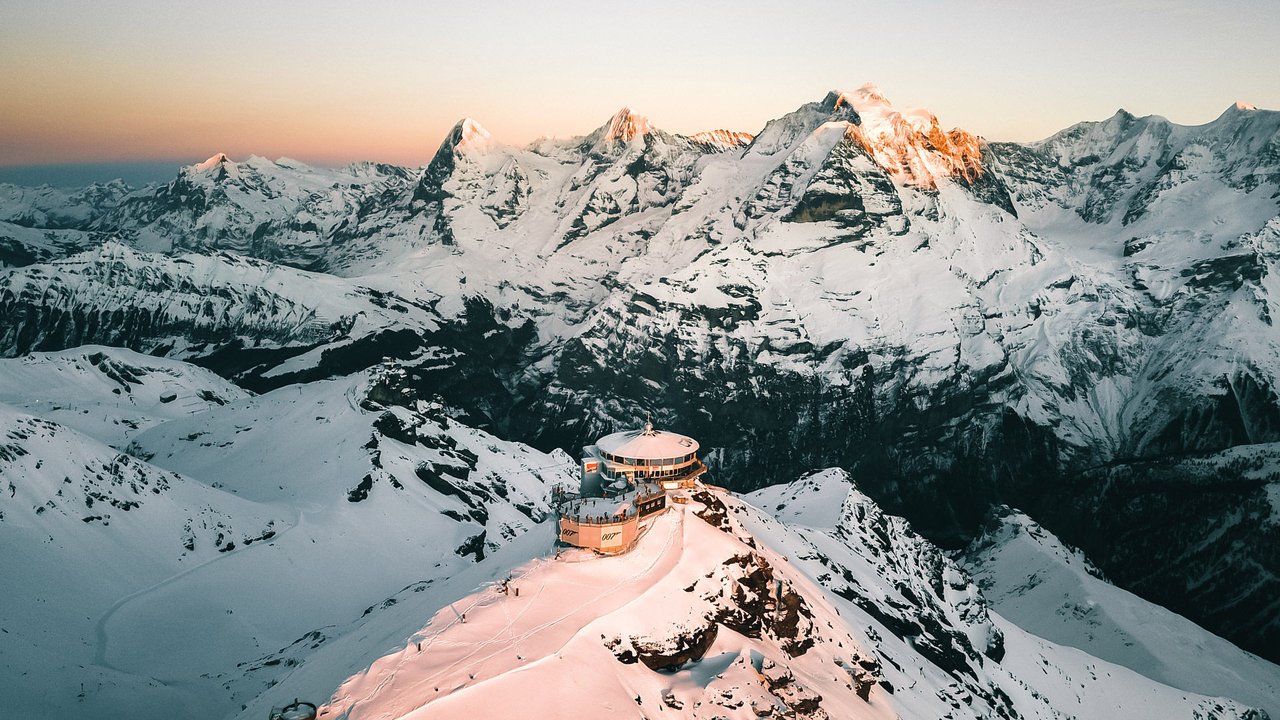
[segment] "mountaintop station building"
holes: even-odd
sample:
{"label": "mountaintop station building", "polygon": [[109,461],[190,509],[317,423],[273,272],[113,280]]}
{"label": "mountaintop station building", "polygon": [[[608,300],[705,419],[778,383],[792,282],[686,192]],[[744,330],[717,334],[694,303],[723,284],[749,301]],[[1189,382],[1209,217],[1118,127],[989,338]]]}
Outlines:
{"label": "mountaintop station building", "polygon": [[692,487],[696,479],[705,472],[705,467],[696,456],[700,445],[693,439],[684,435],[655,429],[650,421],[642,429],[615,433],[602,437],[593,445],[584,448],[582,465],[584,490],[598,485],[606,492],[623,492],[641,482],[655,482],[665,490]]}
{"label": "mountaintop station building", "polygon": [[642,429],[609,434],[583,450],[581,494],[575,498],[562,498],[558,501],[561,542],[607,553],[621,553],[629,549],[639,537],[641,519],[663,511],[667,506],[667,492],[692,487],[706,469],[697,456],[699,444],[688,436],[654,429],[650,421]]}

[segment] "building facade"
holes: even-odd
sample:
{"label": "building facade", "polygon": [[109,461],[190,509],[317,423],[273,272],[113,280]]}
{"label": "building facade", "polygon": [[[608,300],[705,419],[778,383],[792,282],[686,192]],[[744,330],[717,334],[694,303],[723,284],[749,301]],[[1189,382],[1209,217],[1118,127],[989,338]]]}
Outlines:
{"label": "building facade", "polygon": [[618,432],[600,438],[595,444],[584,448],[582,466],[584,491],[598,487],[605,493],[624,492],[640,483],[647,482],[657,483],[665,490],[691,487],[696,479],[706,471],[698,456],[699,443],[691,437],[675,433],[656,430],[650,421],[640,430]]}
{"label": "building facade", "polygon": [[560,542],[609,554],[625,552],[639,539],[640,519],[665,511],[668,506],[668,491],[689,487],[706,471],[698,456],[699,444],[690,437],[654,429],[650,422],[641,429],[610,434],[583,449],[581,494],[558,500]]}

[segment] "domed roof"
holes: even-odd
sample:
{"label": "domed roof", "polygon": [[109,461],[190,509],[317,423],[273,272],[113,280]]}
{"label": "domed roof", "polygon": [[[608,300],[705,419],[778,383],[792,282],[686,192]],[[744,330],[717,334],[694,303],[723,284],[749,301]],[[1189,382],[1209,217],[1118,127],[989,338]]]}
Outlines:
{"label": "domed roof", "polygon": [[600,450],[611,455],[635,459],[662,459],[679,458],[697,451],[699,447],[698,443],[690,437],[670,432],[655,430],[650,422],[643,429],[614,433],[601,438],[596,443]]}

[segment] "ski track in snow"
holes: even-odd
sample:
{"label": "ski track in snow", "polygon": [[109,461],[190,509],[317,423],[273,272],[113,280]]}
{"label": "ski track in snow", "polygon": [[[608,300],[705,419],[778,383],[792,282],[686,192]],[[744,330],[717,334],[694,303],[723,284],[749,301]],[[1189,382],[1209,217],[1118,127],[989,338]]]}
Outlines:
{"label": "ski track in snow", "polygon": [[219,561],[227,559],[238,554],[270,546],[291,531],[303,525],[307,514],[321,511],[323,507],[314,506],[299,511],[297,521],[292,525],[278,532],[270,541],[262,543],[257,547],[251,546],[218,555],[173,575],[150,586],[134,592],[116,601],[98,620],[95,627],[96,644],[94,660],[94,664],[119,672],[131,675],[135,673],[112,664],[108,659],[109,634],[106,627],[114,615],[125,606],[138,599],[160,590]]}
{"label": "ski track in snow", "polygon": [[[634,598],[666,576],[666,570],[679,563],[684,551],[685,514],[682,510],[675,517],[661,547],[647,566],[632,575],[625,577],[554,618],[530,627],[517,634],[511,631],[522,617],[534,607],[546,586],[542,583],[515,616],[508,614],[507,605],[515,597],[492,595],[478,598],[461,613],[465,615],[474,608],[495,604],[502,608],[507,621],[485,641],[445,644],[441,647],[475,647],[471,651],[427,677],[413,680],[416,688],[439,687],[439,680],[447,678],[461,666],[482,668],[486,662],[516,648],[549,630],[557,628],[567,619],[582,613],[582,609],[593,605],[613,595],[624,587],[636,588],[636,595],[621,605],[608,611],[615,612],[634,602]],[[397,679],[397,672],[416,656],[429,651],[435,640],[459,623],[455,616],[424,644],[421,651],[406,646],[392,671],[385,673],[367,696],[375,696]],[[407,715],[437,700],[462,691],[471,692],[488,681],[503,677],[507,672],[499,672],[490,676],[477,679],[469,678],[414,707],[396,709],[399,716]],[[524,658],[514,672],[523,671],[559,655],[596,618],[592,617],[557,644],[536,659]],[[560,560],[539,558],[518,576],[513,576],[512,583]],[[359,706],[357,702],[347,707],[341,717],[349,716]],[[495,645],[497,649],[479,658],[477,654]],[[655,522],[668,518],[658,517]]]}

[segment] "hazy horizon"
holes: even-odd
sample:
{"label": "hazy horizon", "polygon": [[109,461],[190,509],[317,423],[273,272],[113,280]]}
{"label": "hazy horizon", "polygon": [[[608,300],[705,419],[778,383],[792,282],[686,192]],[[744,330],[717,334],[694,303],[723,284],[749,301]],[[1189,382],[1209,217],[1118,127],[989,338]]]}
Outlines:
{"label": "hazy horizon", "polygon": [[[50,185],[55,187],[76,188],[96,183],[104,183],[119,179],[135,187],[154,182],[166,182],[174,178],[183,166],[199,163],[223,151],[215,150],[208,153],[178,158],[150,160],[127,160],[77,163],[73,162],[14,165],[0,165],[0,182],[28,186]],[[377,158],[356,158],[334,161],[311,161],[306,158],[291,158],[318,167],[339,167],[362,161],[383,161]],[[243,155],[227,154],[234,161],[242,161],[253,155],[262,156],[274,161],[288,156],[272,156],[254,152]],[[429,162],[434,150],[422,162],[407,164],[395,163],[417,168]],[[1109,116],[1083,119],[1075,122],[1102,121]],[[986,137],[991,141],[1000,141],[1004,139]],[[744,132],[757,133],[758,129]],[[736,131],[743,128],[728,128]],[[1166,118],[1176,123],[1176,119]],[[495,138],[501,143],[503,138]]]}
{"label": "hazy horizon", "polygon": [[1280,107],[1280,83],[1268,39],[1280,31],[1280,8],[1260,0],[1217,6],[1207,2],[1031,3],[985,0],[964,6],[924,0],[899,4],[800,2],[779,10],[761,3],[650,4],[642,14],[580,1],[533,6],[490,0],[462,6],[388,1],[357,9],[331,2],[154,6],[135,0],[104,6],[59,1],[7,3],[0,11],[0,57],[10,71],[0,78],[0,167],[48,170],[123,164],[184,164],[224,151],[236,159],[254,154],[333,166],[364,159],[418,167],[428,161],[451,126],[463,116],[475,117],[501,141],[520,146],[537,137],[585,135],[625,104],[671,132],[689,133],[718,128],[756,132],[767,122],[834,89],[875,82],[898,107],[927,107],[946,128],[962,127],[992,140],[1035,141],[1080,121],[1104,119],[1120,108],[1189,125],[1207,123],[1238,99],[1266,108]]}

